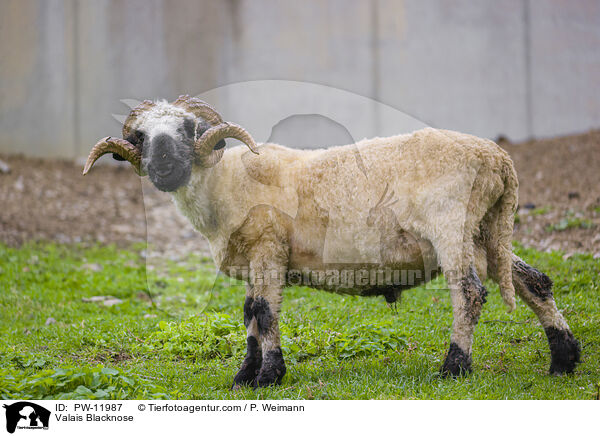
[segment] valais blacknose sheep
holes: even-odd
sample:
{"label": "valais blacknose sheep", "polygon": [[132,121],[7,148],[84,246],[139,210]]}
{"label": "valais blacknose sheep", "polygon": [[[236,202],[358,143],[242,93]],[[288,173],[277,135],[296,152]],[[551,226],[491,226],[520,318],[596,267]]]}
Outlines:
{"label": "valais blacknose sheep", "polygon": [[[499,284],[501,295],[509,310],[515,309],[515,291],[537,315],[548,337],[551,353],[550,373],[572,373],[581,349],[555,304],[550,279],[512,254],[513,215],[517,206],[517,178],[510,156],[492,141],[456,132],[428,128],[399,136],[361,140],[356,144],[317,150],[296,150],[273,144],[256,145],[250,134],[240,126],[224,121],[216,111],[200,100],[181,95],[174,103],[145,101],[132,111],[123,125],[123,139],[107,137],[95,145],[84,168],[84,175],[101,155],[112,152],[115,158],[129,161],[140,175],[147,175],[158,190],[170,192],[178,208],[208,240],[216,264],[223,273],[247,282],[243,319],[247,330],[247,355],[233,382],[235,387],[242,385],[265,386],[281,382],[286,370],[280,346],[279,317],[283,288],[296,283],[329,291],[359,295],[383,295],[389,303],[395,301],[403,289],[424,284],[441,271],[445,275],[450,291],[454,317],[449,349],[441,373],[453,375],[470,372],[473,333],[488,293],[482,283],[488,276]],[[246,144],[225,151],[225,138],[235,138]]]}

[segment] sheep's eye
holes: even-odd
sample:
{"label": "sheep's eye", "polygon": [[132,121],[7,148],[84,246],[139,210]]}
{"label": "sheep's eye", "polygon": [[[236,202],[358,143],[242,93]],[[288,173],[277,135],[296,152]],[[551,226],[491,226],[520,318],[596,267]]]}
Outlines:
{"label": "sheep's eye", "polygon": [[127,138],[126,138],[129,142],[133,144],[133,145],[140,146],[143,144],[144,138],[144,133],[138,130],[136,130]]}

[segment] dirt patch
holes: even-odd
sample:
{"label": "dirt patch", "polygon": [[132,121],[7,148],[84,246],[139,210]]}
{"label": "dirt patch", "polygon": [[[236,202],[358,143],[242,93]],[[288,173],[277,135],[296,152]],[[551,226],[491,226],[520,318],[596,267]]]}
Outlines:
{"label": "dirt patch", "polygon": [[[135,242],[149,241],[158,253],[176,258],[184,253],[193,251],[208,254],[208,244],[175,209],[169,195],[157,191],[145,180],[141,181],[127,166],[98,165],[86,178],[81,176],[82,165],[63,161],[51,161],[14,156],[0,155],[0,159],[10,166],[10,173],[0,173],[0,241],[15,246],[31,240],[53,240],[63,243],[79,242],[90,243],[115,243],[122,246]],[[600,255],[600,131],[595,131],[584,134],[512,144],[500,140],[502,146],[513,156],[520,182],[520,206],[518,222],[515,229],[515,238],[525,244],[543,250],[561,249],[568,254],[575,252],[588,252]]]}
{"label": "dirt patch", "polygon": [[53,240],[64,243],[75,242],[115,242],[123,244],[145,240],[146,230],[140,181],[128,168],[104,166],[84,178],[81,174],[81,167],[71,162],[44,160],[5,155],[0,157],[10,166],[10,173],[0,174],[0,240],[10,245],[19,245],[28,240]]}
{"label": "dirt patch", "polygon": [[513,157],[520,183],[519,196],[519,217],[515,229],[515,238],[528,246],[535,247],[543,251],[558,250],[565,251],[567,255],[577,252],[586,252],[600,255],[600,131],[594,131],[584,134],[525,142],[520,144],[500,143]]}
{"label": "dirt patch", "polygon": [[12,246],[17,246],[31,240],[51,240],[63,243],[114,243],[120,246],[126,246],[136,242],[151,242],[153,247],[163,253],[173,251],[173,257],[181,250],[208,253],[208,242],[190,226],[187,220],[175,211],[170,196],[153,189],[146,180],[141,181],[131,170],[128,165],[100,165],[84,178],[81,173],[82,165],[64,161],[45,160],[3,155],[1,159],[11,168],[9,173],[0,174],[0,241]]}

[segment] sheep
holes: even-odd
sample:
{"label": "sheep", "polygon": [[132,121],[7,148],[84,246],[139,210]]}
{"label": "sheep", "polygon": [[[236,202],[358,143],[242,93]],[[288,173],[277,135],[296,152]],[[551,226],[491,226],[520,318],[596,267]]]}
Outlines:
{"label": "sheep", "polygon": [[[554,302],[551,279],[512,254],[511,243],[518,185],[514,166],[508,154],[492,141],[461,133],[430,128],[387,138],[364,139],[353,145],[314,150],[297,150],[274,144],[257,145],[245,129],[223,120],[220,114],[199,99],[181,96],[175,102],[145,101],[132,111],[123,125],[123,139],[106,137],[94,146],[84,168],[84,175],[105,152],[131,163],[140,176],[148,175],[155,188],[170,193],[180,212],[208,239],[215,263],[224,274],[247,282],[243,321],[247,330],[247,355],[233,381],[233,388],[248,385],[259,387],[281,383],[286,368],[280,345],[279,319],[283,287],[300,283],[316,289],[358,295],[382,295],[392,303],[402,290],[428,282],[440,272],[446,277],[453,307],[453,322],[449,348],[440,373],[454,377],[471,371],[473,333],[488,293],[482,282],[488,277],[499,284],[500,293],[509,310],[515,309],[515,291],[536,314],[547,335],[551,353],[551,374],[572,373],[580,355],[580,347]],[[407,273],[399,280],[382,279],[386,271]],[[225,138],[239,139],[243,144],[225,151]]]}

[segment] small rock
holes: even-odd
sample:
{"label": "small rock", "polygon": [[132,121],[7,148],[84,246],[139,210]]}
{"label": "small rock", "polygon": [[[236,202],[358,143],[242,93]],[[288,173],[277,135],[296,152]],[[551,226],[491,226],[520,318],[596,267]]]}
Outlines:
{"label": "small rock", "polygon": [[1,173],[5,174],[10,173],[11,170],[9,165],[3,161],[1,159],[0,162],[0,173]]}
{"label": "small rock", "polygon": [[107,296],[93,296],[88,298],[84,297],[82,299],[83,302],[93,302],[91,303],[98,302],[103,302],[109,300],[119,300],[114,297],[114,296],[109,295]]}
{"label": "small rock", "polygon": [[108,307],[115,305],[120,304],[124,301],[121,300],[116,298],[111,298],[113,299],[108,299],[104,301],[103,302],[104,305]]}
{"label": "small rock", "polygon": [[55,324],[57,321],[52,317],[48,317],[46,321],[45,320],[45,325],[47,326],[53,324]]}
{"label": "small rock", "polygon": [[22,192],[24,189],[23,177],[22,176],[18,176],[20,177],[15,181],[14,186],[14,190],[20,192]]}
{"label": "small rock", "polygon": [[90,271],[98,272],[102,270],[103,269],[102,265],[101,265],[97,263],[86,263],[81,266],[82,269],[92,270]]}
{"label": "small rock", "polygon": [[104,296],[92,296],[94,297],[85,298],[87,297],[82,297],[82,301],[85,302],[96,302],[103,301],[107,298]]}

